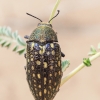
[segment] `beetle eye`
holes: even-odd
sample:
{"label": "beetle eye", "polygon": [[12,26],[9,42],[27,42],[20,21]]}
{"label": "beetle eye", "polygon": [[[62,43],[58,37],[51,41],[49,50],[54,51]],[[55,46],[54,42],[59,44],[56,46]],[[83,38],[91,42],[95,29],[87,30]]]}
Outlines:
{"label": "beetle eye", "polygon": [[37,26],[40,26],[41,24],[39,22]]}

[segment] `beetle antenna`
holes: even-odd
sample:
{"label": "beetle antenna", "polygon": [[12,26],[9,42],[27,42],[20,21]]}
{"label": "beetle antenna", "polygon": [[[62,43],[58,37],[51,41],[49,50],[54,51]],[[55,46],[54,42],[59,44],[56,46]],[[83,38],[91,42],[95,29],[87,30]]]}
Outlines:
{"label": "beetle antenna", "polygon": [[51,23],[49,22],[56,17],[57,17],[58,13],[59,15],[60,10],[56,10],[59,12],[47,23]]}
{"label": "beetle antenna", "polygon": [[26,13],[26,14],[35,18],[41,21],[42,23],[42,20],[28,13]]}

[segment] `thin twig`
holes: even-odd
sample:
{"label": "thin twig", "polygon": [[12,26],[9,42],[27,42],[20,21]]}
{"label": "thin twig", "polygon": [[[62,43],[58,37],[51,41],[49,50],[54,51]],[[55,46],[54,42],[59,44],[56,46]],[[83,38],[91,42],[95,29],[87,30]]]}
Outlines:
{"label": "thin twig", "polygon": [[[64,78],[62,79],[61,86],[66,82],[78,72],[85,67],[85,64],[81,63],[83,64],[81,64],[75,69],[71,72]],[[89,58],[91,62],[99,57],[100,57],[100,52],[98,52],[98,53]]]}
{"label": "thin twig", "polygon": [[[54,17],[54,15],[60,2],[62,0],[57,0],[55,5],[50,16],[49,20]],[[52,23],[52,21],[49,22]]]}

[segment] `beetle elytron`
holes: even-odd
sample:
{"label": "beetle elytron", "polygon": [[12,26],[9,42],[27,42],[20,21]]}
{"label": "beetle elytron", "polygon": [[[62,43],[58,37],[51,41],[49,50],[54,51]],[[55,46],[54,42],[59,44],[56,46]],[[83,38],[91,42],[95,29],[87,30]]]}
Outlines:
{"label": "beetle elytron", "polygon": [[61,61],[61,56],[63,57],[65,56],[61,51],[60,47],[58,43],[57,36],[56,32],[52,29],[52,25],[50,23],[51,20],[56,17],[59,13],[59,11],[58,10],[58,14],[55,16],[47,23],[42,22],[43,21],[34,16],[27,13],[27,14],[40,20],[41,22],[41,23],[38,24],[37,28],[33,31],[31,35],[29,36],[26,35],[25,38],[29,40],[26,41],[27,45],[26,52],[25,56],[27,63],[25,68],[27,77],[27,82],[28,80],[29,87],[35,99],[36,100],[53,100],[56,94],[59,90],[60,85],[62,76]]}

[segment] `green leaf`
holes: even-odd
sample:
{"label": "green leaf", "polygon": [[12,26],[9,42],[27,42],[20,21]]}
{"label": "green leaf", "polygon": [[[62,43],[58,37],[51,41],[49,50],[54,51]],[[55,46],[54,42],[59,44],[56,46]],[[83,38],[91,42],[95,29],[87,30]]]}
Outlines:
{"label": "green leaf", "polygon": [[2,27],[1,32],[2,35],[8,35],[7,28],[8,27]]}
{"label": "green leaf", "polygon": [[16,32],[12,33],[12,37],[15,39],[17,39],[18,35],[18,34],[17,30]]}
{"label": "green leaf", "polygon": [[1,46],[3,47],[6,43],[8,41],[6,41],[2,43]]}
{"label": "green leaf", "polygon": [[91,63],[89,58],[83,58],[83,62],[87,67],[91,66]]}
{"label": "green leaf", "polygon": [[2,40],[1,42],[0,40],[0,45],[3,46],[4,46],[4,45],[7,41],[6,40]]}
{"label": "green leaf", "polygon": [[19,44],[24,45],[22,46],[26,46],[26,44],[23,39],[19,36],[18,36],[17,40]]}
{"label": "green leaf", "polygon": [[97,52],[95,48],[93,48],[95,47],[91,45],[90,52],[87,54],[90,56],[95,55]]}
{"label": "green leaf", "polygon": [[62,61],[62,71],[64,72],[66,69],[67,68],[69,67],[70,63],[68,60],[64,60],[66,61]]}
{"label": "green leaf", "polygon": [[12,42],[7,42],[7,44],[6,42],[4,46],[8,48],[10,47],[11,43]]}
{"label": "green leaf", "polygon": [[13,51],[16,51],[18,48],[18,46],[15,46],[13,49]]}
{"label": "green leaf", "polygon": [[0,34],[3,34],[3,27],[0,27]]}
{"label": "green leaf", "polygon": [[10,27],[7,27],[7,31],[6,29],[7,35],[11,38],[12,38],[12,34],[11,29]]}
{"label": "green leaf", "polygon": [[21,49],[17,51],[19,54],[20,55],[24,53],[25,52],[25,48],[23,49]]}
{"label": "green leaf", "polygon": [[[0,45],[6,47],[8,47],[9,48],[13,42],[16,43],[13,49],[13,51],[17,51],[20,55],[21,54],[25,52],[26,45],[26,42],[19,36],[17,31],[13,32],[12,34],[11,29],[10,27],[0,27]],[[23,49],[18,49],[19,47],[20,44],[20,47],[23,47]]]}
{"label": "green leaf", "polygon": [[0,40],[0,45],[4,42],[6,41],[2,39],[0,39]]}
{"label": "green leaf", "polygon": [[2,30],[3,35],[5,35],[6,27],[3,27]]}

